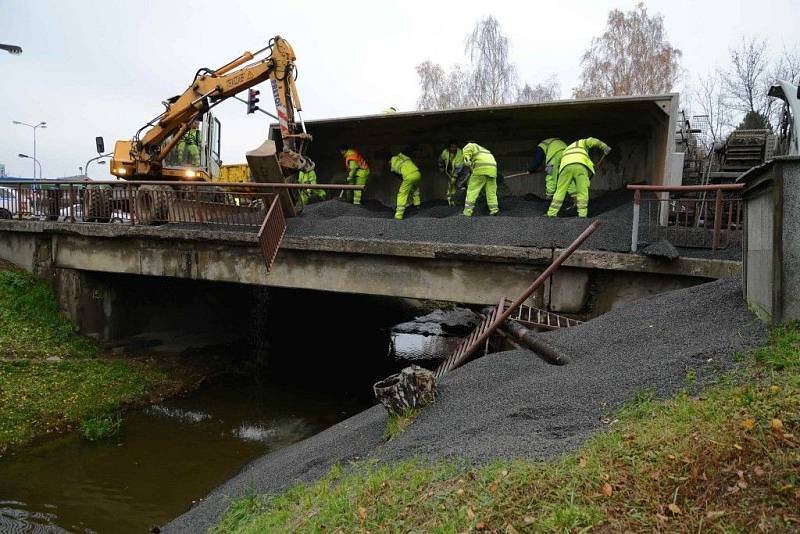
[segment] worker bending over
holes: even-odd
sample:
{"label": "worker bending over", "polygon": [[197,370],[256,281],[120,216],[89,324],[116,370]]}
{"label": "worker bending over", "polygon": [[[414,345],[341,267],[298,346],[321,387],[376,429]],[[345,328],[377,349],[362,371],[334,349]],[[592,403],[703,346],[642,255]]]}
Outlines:
{"label": "worker bending over", "polygon": [[438,165],[440,172],[442,172],[448,177],[447,201],[450,206],[454,206],[454,199],[457,188],[457,182],[467,172],[464,167],[464,160],[463,153],[455,141],[450,141],[448,148],[443,150],[438,159]]}
{"label": "worker bending over", "polygon": [[[300,192],[299,199],[302,205],[308,205],[312,200],[323,201],[327,198],[326,190],[321,189],[302,189]],[[298,183],[303,184],[317,184],[317,178],[313,163],[309,170],[299,172],[298,179]]]}
{"label": "worker bending over", "polygon": [[557,216],[571,184],[575,185],[578,217],[587,217],[588,213],[590,179],[595,170],[594,164],[590,156],[590,150],[601,150],[605,156],[612,151],[610,147],[598,139],[591,137],[575,141],[564,150],[560,163],[556,190],[547,213],[549,217]]}
{"label": "worker bending over", "polygon": [[[545,166],[546,177],[545,180],[545,192],[547,200],[552,200],[556,190],[560,164],[564,150],[567,146],[563,140],[556,138],[548,138],[539,143],[536,150],[533,161],[529,167],[528,172],[532,174],[537,171],[543,163]],[[568,193],[574,197],[576,189],[574,183],[571,183],[568,189]]]}
{"label": "worker bending over", "polygon": [[[370,172],[368,165],[360,153],[356,150],[351,148],[347,145],[341,145],[340,152],[344,158],[344,162],[347,173],[347,184],[366,185]],[[362,190],[355,190],[353,193],[353,205],[361,205]]]}
{"label": "worker bending over", "polygon": [[409,157],[400,152],[390,159],[390,171],[402,176],[402,182],[399,187],[396,200],[397,204],[394,218],[402,221],[408,200],[409,192],[413,197],[413,206],[420,206],[421,202],[419,188],[421,180],[421,174],[418,168]]}
{"label": "worker bending over", "polygon": [[491,215],[496,215],[499,211],[499,207],[497,195],[497,167],[495,159],[491,152],[473,142],[469,142],[462,149],[464,164],[471,172],[468,183],[466,199],[463,214],[468,217],[472,217],[478,196],[485,186],[486,201]]}

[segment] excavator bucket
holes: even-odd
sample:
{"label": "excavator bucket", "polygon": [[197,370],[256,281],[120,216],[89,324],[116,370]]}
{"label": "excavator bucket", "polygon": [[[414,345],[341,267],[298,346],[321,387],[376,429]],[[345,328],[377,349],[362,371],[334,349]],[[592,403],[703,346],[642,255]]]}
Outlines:
{"label": "excavator bucket", "polygon": [[[282,170],[275,142],[271,140],[267,140],[262,145],[255,149],[246,153],[246,157],[250,171],[251,180],[256,183],[283,183],[287,180]],[[293,217],[297,215],[297,211],[289,190],[285,189],[277,190],[282,208],[285,217]]]}

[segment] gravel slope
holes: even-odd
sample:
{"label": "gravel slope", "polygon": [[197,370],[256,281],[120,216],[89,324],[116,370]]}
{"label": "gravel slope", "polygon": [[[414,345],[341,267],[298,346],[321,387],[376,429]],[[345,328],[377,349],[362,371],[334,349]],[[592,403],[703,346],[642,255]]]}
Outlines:
{"label": "gravel slope", "polygon": [[650,387],[660,396],[672,395],[682,387],[688,369],[695,369],[700,379],[708,378],[716,369],[733,366],[732,354],[765,343],[766,331],[743,304],[739,279],[728,279],[634,301],[578,327],[544,334],[553,345],[570,353],[573,363],[561,367],[548,365],[529,351],[511,351],[483,357],[449,374],[440,386],[440,400],[425,410],[407,430],[386,445],[381,442],[386,416],[382,406],[373,407],[303,442],[258,459],[200,503],[166,527],[169,532],[199,532],[214,524],[224,511],[228,495],[241,495],[249,491],[277,492],[298,480],[314,480],[336,462],[367,457],[395,459],[419,456],[435,459],[460,458],[478,462],[515,457],[547,458],[576,448],[589,436],[603,426],[599,419],[612,411],[637,392]]}

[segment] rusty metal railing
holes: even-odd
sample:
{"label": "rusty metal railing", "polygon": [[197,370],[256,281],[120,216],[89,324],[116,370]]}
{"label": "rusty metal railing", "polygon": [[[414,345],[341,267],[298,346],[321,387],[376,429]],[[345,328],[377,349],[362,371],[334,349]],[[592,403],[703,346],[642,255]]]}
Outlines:
{"label": "rusty metal railing", "polygon": [[[284,211],[288,206],[282,206],[279,192],[310,189],[345,190],[364,189],[360,185],[329,184],[196,182],[142,181],[6,181],[0,182],[0,219],[53,221],[68,224],[93,223],[111,223],[131,225],[178,225],[185,229],[211,229],[244,232],[258,232],[259,245],[268,269],[273,263],[286,228]],[[283,196],[292,201],[296,199],[290,194]],[[295,213],[293,205],[288,211],[290,215]]]}
{"label": "rusty metal railing", "polygon": [[271,204],[258,233],[258,240],[262,255],[264,257],[268,271],[271,269],[287,226],[280,204],[280,197],[276,195],[273,199]]}
{"label": "rusty metal railing", "polygon": [[69,223],[103,223],[110,222],[134,225],[177,224],[212,226],[254,231],[259,230],[275,195],[282,190],[325,189],[331,190],[363,189],[363,186],[338,184],[306,184],[284,183],[269,184],[213,182],[125,181],[80,181],[60,182],[40,180],[27,182],[15,181],[0,181],[0,219],[46,220]]}
{"label": "rusty metal railing", "polygon": [[676,246],[717,250],[741,244],[743,228],[743,204],[740,192],[744,184],[717,184],[710,185],[674,186],[628,185],[628,189],[634,191],[631,239],[631,252],[637,252],[640,239],[653,243],[664,238]]}
{"label": "rusty metal railing", "polygon": [[601,224],[599,220],[594,220],[575,240],[572,244],[553,261],[525,291],[509,304],[505,296],[501,297],[493,312],[484,318],[468,337],[464,339],[450,356],[439,365],[434,374],[437,381],[445,374],[469,361],[480,348],[484,346],[487,340],[558,268]]}

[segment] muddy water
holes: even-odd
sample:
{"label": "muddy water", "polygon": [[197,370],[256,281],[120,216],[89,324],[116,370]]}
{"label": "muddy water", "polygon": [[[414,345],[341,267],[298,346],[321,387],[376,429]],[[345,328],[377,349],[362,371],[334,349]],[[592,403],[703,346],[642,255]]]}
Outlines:
{"label": "muddy water", "polygon": [[364,408],[364,399],[355,400],[344,394],[299,389],[297,385],[261,384],[227,380],[204,388],[187,396],[126,414],[122,431],[117,438],[100,442],[88,442],[74,434],[48,441],[0,461],[0,532],[49,532],[65,530],[80,532],[146,532],[151,526],[164,524],[191,506],[192,502],[235,474],[250,460],[308,437]]}

